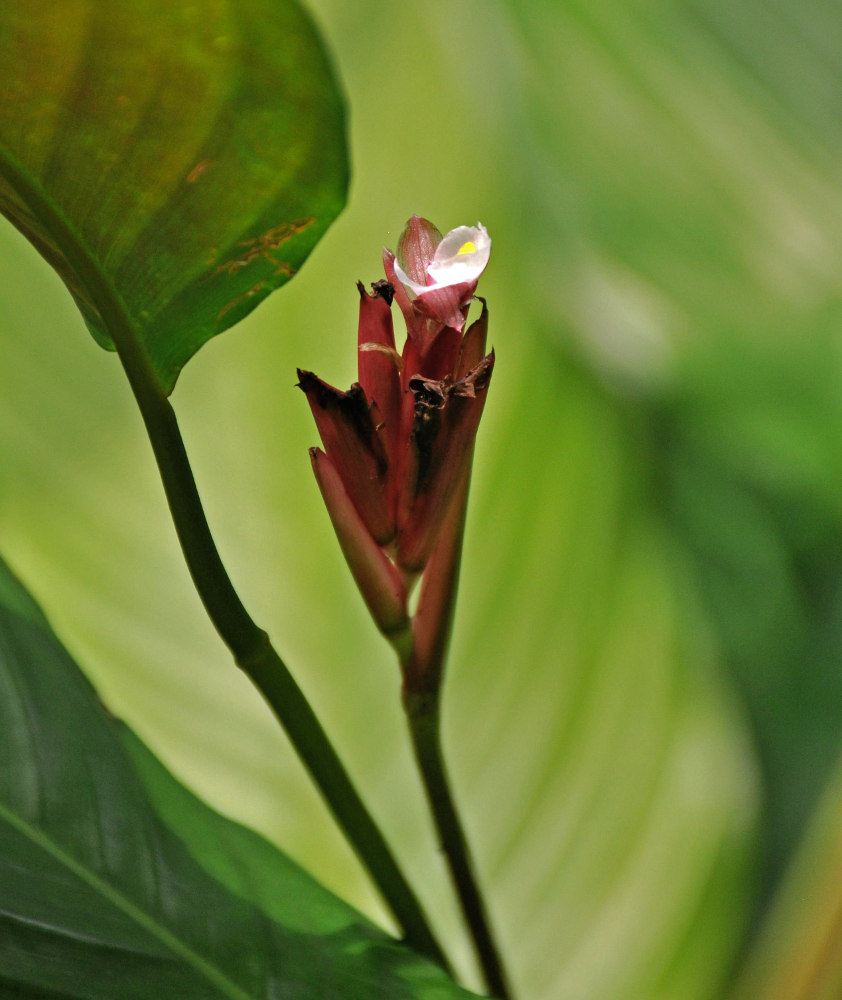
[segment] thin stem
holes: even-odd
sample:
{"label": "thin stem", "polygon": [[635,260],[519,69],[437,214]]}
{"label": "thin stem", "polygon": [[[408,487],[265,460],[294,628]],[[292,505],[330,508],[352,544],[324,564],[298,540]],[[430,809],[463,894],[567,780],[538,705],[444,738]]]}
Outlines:
{"label": "thin stem", "polygon": [[492,932],[489,917],[478,884],[470,851],[451,790],[442,755],[439,705],[437,696],[405,694],[404,700],[414,752],[442,848],[445,854],[464,917],[471,934],[476,954],[491,994],[499,1000],[509,1000],[512,996],[499,952]]}
{"label": "thin stem", "polygon": [[237,662],[267,701],[321,792],[333,816],[374,881],[402,929],[406,942],[447,969],[447,963],[418,901],[399,868],[383,836],[356,791],[342,763],[297,683],[261,628],[250,617],[234,589],[215,546],[199,496],[174,411],[148,357],[143,340],[121,298],[81,236],[43,189],[6,150],[0,148],[0,172],[50,237],[51,254],[68,265],[62,272],[73,274],[73,287],[94,307],[115,346],[137,402],[153,448],[176,529],[191,576],[210,619]]}
{"label": "thin stem", "polygon": [[472,938],[476,955],[491,993],[500,1000],[509,1000],[511,994],[498,948],[493,937],[489,918],[476,877],[468,843],[450,787],[442,751],[440,727],[440,696],[449,641],[454,616],[470,483],[469,465],[443,523],[440,537],[424,573],[417,612],[413,620],[413,643],[406,656],[400,658],[404,681],[403,699],[415,756],[437,832],[468,929]]}
{"label": "thin stem", "polygon": [[444,967],[448,965],[417,899],[399,868],[383,836],[354,787],[342,763],[302,691],[265,633],[251,618],[236,593],[221,560],[207,523],[173,409],[165,397],[136,384],[124,360],[154,451],[177,532],[194,584],[211,620],[239,666],[260,691],[278,719],[323,796],[338,825],[365,866],[403,930],[406,942]]}

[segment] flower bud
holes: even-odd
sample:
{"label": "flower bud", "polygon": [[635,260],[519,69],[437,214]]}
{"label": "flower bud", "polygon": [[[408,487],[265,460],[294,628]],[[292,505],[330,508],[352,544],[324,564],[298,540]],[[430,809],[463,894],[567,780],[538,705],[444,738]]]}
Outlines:
{"label": "flower bud", "polygon": [[403,287],[415,311],[430,319],[461,332],[465,324],[467,307],[473,297],[479,278],[487,265],[490,256],[491,242],[486,230],[480,222],[476,227],[460,226],[441,237],[432,224],[416,216],[410,220],[399,239],[398,254],[393,266],[395,278]]}
{"label": "flower bud", "polygon": [[[474,442],[494,364],[494,354],[485,355],[489,313],[483,299],[481,316],[464,330],[479,278],[488,263],[491,243],[484,226],[460,226],[443,236],[429,221],[413,215],[400,236],[396,255],[384,250],[385,281],[374,282],[371,295],[359,283],[358,381],[345,393],[299,369],[299,385],[306,394],[325,450],[311,449],[312,467],[342,549],[363,597],[380,629],[402,650],[409,641],[418,647],[404,661],[434,675],[445,645],[450,602],[454,591]],[[425,571],[430,562],[430,586],[422,586],[417,635],[409,631],[407,582]],[[398,355],[390,306],[394,296],[408,326],[406,341]]]}

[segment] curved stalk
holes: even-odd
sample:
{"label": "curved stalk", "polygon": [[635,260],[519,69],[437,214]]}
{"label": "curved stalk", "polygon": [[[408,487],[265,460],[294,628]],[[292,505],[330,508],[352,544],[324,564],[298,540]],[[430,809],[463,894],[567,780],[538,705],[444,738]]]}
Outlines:
{"label": "curved stalk", "polygon": [[190,572],[209,617],[237,663],[258,688],[286,732],[344,834],[372,878],[403,931],[405,942],[447,969],[447,963],[417,899],[398,866],[384,838],[355,789],[341,761],[305,697],[266,634],[249,616],[228,576],[210,532],[174,412],[147,355],[143,342],[120,296],[82,238],[55,203],[6,150],[0,147],[0,176],[50,235],[48,244],[28,230],[25,235],[50,248],[49,259],[67,264],[59,269],[66,279],[69,271],[99,315],[116,348],[148,432],[178,536]]}
{"label": "curved stalk", "polygon": [[374,881],[402,929],[406,942],[444,967],[448,965],[417,899],[399,868],[383,836],[354,787],[342,763],[302,691],[267,636],[249,616],[232,585],[210,533],[174,413],[167,398],[136,390],[136,395],[158,465],[177,532],[194,584],[211,620],[239,666],[259,690],[281,724],[341,829]]}

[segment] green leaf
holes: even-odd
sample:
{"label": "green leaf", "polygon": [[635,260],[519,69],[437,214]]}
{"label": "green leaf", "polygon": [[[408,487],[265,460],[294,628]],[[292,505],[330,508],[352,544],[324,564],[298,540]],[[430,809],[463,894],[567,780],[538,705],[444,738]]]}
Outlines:
{"label": "green leaf", "polygon": [[835,766],[842,723],[839,611],[842,606],[842,527],[838,335],[842,313],[838,127],[840,61],[839,16],[832,5],[685,0],[676,3],[557,0],[506,1],[532,73],[506,97],[525,123],[538,155],[519,158],[513,179],[525,192],[523,243],[532,249],[524,275],[554,337],[587,357],[592,371],[627,399],[624,435],[643,487],[635,506],[660,525],[701,609],[686,600],[678,612],[692,630],[708,637],[748,719],[763,782],[755,909],[773,892]]}
{"label": "green leaf", "polygon": [[766,903],[809,825],[812,813],[837,763],[842,715],[842,635],[838,626],[842,597],[842,531],[838,489],[840,462],[835,431],[842,416],[837,371],[826,364],[831,346],[818,329],[807,329],[789,345],[779,342],[772,357],[741,347],[719,347],[717,362],[708,370],[699,364],[681,395],[652,414],[652,429],[659,453],[658,505],[693,570],[699,594],[750,717],[765,785],[762,851],[758,851],[760,902]]}
{"label": "green leaf", "polygon": [[5,83],[0,90],[0,209],[33,243],[64,279],[96,340],[109,348],[117,326],[126,326],[132,339],[141,342],[165,390],[170,392],[183,365],[208,339],[233,325],[293,275],[344,204],[347,172],[342,103],[328,59],[311,23],[294,0],[223,0],[207,5],[161,0],[131,0],[115,5],[82,0],[56,5],[38,0],[27,0],[0,8],[0,55]]}
{"label": "green leaf", "polygon": [[119,998],[169,997],[238,1000],[273,997],[448,1000],[470,996],[450,982],[444,973],[390,938],[323,887],[261,837],[213,812],[178,783],[127,728],[110,716],[23,589],[0,562],[0,994],[115,1000]]}
{"label": "green leaf", "polygon": [[842,768],[837,766],[812,816],[806,833],[764,918],[750,951],[742,965],[739,980],[729,1000],[827,1000],[842,995],[842,954],[839,947],[842,923]]}

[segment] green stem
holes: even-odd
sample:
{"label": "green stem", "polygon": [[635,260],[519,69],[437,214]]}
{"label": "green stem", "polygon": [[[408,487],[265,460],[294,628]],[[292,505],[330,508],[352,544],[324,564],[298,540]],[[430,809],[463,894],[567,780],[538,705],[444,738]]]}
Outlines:
{"label": "green stem", "polygon": [[510,1000],[512,995],[492,931],[489,918],[478,884],[467,840],[454,801],[444,763],[441,745],[439,701],[436,695],[405,693],[404,700],[414,752],[442,848],[445,854],[464,917],[472,937],[476,954],[491,994],[499,1000]]}
{"label": "green stem", "polygon": [[[120,296],[77,231],[55,203],[6,150],[0,146],[0,174],[50,236],[50,260],[57,258],[61,270],[99,315],[116,348],[148,432],[181,546],[195,586],[214,626],[240,666],[258,688],[280,722],[325,799],[327,805],[402,928],[407,943],[446,968],[447,963],[417,899],[398,866],[384,838],[355,789],[341,761],[297,683],[261,628],[251,619],[229,579],[210,532],[174,412],[146,352],[143,342]],[[22,225],[23,232],[38,245],[45,245],[37,233]]]}
{"label": "green stem", "polygon": [[438,835],[467,926],[472,938],[476,955],[491,993],[500,1000],[509,1000],[511,993],[476,877],[468,844],[449,784],[441,745],[440,722],[440,696],[449,641],[454,616],[470,483],[470,464],[442,525],[440,538],[424,572],[417,611],[413,620],[413,644],[401,661],[403,696],[414,752]]}
{"label": "green stem", "polygon": [[406,942],[444,967],[448,965],[417,899],[398,866],[382,834],[355,789],[341,761],[299,686],[264,632],[250,617],[233,587],[216,548],[205,517],[174,411],[165,397],[155,391],[131,369],[131,359],[121,355],[149,435],[181,546],[197,591],[210,618],[237,663],[262,694],[286,732],[344,834],[370,874],[404,932]]}

